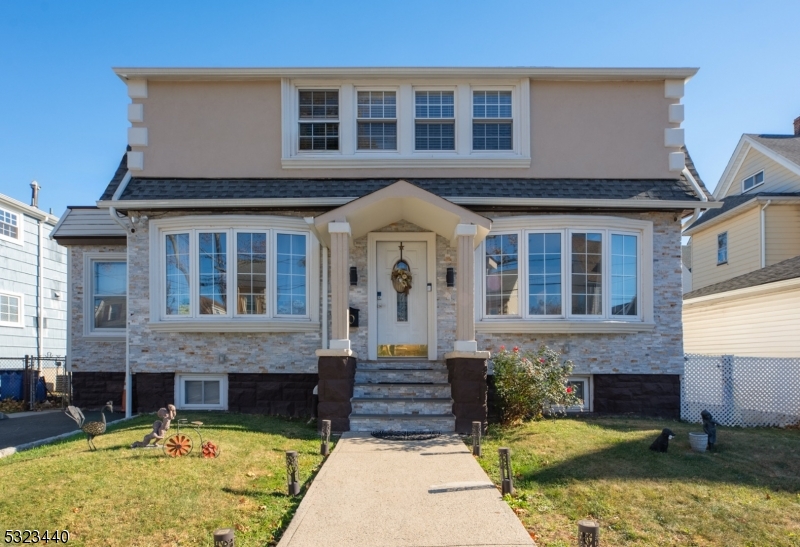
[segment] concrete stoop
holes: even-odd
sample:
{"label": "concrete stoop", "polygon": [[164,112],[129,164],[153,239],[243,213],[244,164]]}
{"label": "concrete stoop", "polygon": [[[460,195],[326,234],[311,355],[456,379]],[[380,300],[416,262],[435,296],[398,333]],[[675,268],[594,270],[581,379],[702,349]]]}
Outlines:
{"label": "concrete stoop", "polygon": [[354,392],[351,400],[352,410],[350,418],[350,431],[400,430],[454,432],[456,427],[447,369],[442,363],[426,361],[402,360],[383,360],[374,362],[359,362],[356,366]]}

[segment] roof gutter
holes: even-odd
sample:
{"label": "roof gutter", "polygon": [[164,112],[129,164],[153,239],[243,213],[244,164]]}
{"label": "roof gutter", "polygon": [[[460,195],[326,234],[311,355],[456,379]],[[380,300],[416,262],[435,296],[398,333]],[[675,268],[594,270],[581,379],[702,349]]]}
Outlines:
{"label": "roof gutter", "polygon": [[[683,174],[690,183],[697,194],[700,198],[701,202],[708,203],[708,198],[691,172],[688,168],[684,168],[682,172]],[[703,207],[697,207],[689,218],[683,225],[684,228],[689,226],[699,218],[702,208]]]}
{"label": "roof gutter", "polygon": [[[726,220],[745,210],[753,207],[759,203],[764,203],[767,201],[783,204],[800,204],[800,196],[765,196],[761,197],[754,195],[753,199],[745,201],[737,206],[730,209],[708,221],[698,226],[690,228],[684,231],[683,236],[689,236],[700,230],[708,228]],[[717,203],[721,204],[724,202],[721,201],[717,202],[709,202],[710,204]],[[717,207],[708,207],[712,209]]]}
{"label": "roof gutter", "polygon": [[[114,193],[110,202],[103,202],[106,203],[112,203],[119,200],[120,197],[124,191],[132,177],[130,171],[126,171],[125,175]],[[125,232],[127,234],[129,230],[133,230],[132,226],[122,220],[117,213],[116,207],[109,205],[109,213],[111,217]]]}
{"label": "roof gutter", "polygon": [[[357,197],[319,197],[317,198],[257,198],[223,199],[128,200],[108,200],[95,202],[99,208],[123,207],[127,209],[224,208],[268,207],[272,208],[287,207],[321,207],[340,206],[358,199]],[[683,210],[696,208],[698,202],[686,200],[580,199],[550,198],[513,198],[469,197],[457,196],[453,197],[443,196],[446,200],[458,205],[475,206],[573,207],[623,209],[646,209]],[[708,209],[722,207],[722,202],[711,201],[703,200],[703,207]]]}

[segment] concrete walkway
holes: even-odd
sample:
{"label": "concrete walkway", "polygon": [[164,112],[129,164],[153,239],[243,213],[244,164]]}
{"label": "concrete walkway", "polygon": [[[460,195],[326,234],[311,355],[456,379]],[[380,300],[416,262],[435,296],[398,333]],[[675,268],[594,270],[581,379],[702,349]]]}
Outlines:
{"label": "concrete walkway", "polygon": [[338,545],[379,547],[499,546],[534,545],[530,536],[458,436],[450,434],[429,441],[399,442],[379,440],[366,433],[349,432],[343,436],[313,482],[277,547],[307,547],[323,545]]}

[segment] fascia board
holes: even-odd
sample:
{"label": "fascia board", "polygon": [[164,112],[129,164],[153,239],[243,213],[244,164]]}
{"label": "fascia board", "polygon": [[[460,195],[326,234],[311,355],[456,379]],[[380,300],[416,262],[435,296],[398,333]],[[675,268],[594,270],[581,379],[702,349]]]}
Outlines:
{"label": "fascia board", "polygon": [[682,79],[687,82],[700,69],[688,67],[668,68],[622,68],[582,67],[568,68],[540,67],[285,67],[249,68],[195,67],[114,67],[113,72],[124,81],[131,79],[166,80],[232,80],[298,78],[305,77],[318,78],[389,77],[432,77],[451,78],[476,77],[527,77],[535,79],[562,80],[653,80]]}
{"label": "fascia board", "polygon": [[745,137],[751,146],[758,151],[800,177],[800,166],[771,149],[756,141],[748,137]]}
{"label": "fascia board", "polygon": [[[681,200],[637,200],[615,199],[604,200],[588,199],[509,198],[456,197],[442,196],[446,200],[459,205],[488,206],[568,207],[585,208],[689,210],[699,207],[709,209],[722,207],[722,202],[708,202]],[[320,197],[318,198],[253,198],[208,200],[202,199],[156,200],[108,200],[95,202],[99,208],[113,207],[126,210],[133,209],[203,208],[270,207],[295,207],[340,206],[359,198],[353,197]]]}
{"label": "fascia board", "polygon": [[21,212],[38,220],[41,220],[53,225],[57,225],[59,218],[44,212],[8,196],[0,194],[0,205],[5,205]]}
{"label": "fascia board", "polygon": [[766,294],[800,287],[800,277],[791,279],[757,285],[740,289],[726,291],[684,300],[683,306],[686,307],[704,304],[719,300],[724,300],[728,301],[734,299],[743,298]]}

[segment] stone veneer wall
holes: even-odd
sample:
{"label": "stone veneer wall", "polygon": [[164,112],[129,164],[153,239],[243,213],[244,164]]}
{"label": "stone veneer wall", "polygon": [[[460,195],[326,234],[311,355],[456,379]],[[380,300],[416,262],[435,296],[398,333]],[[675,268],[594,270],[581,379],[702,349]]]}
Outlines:
{"label": "stone veneer wall", "polygon": [[[140,218],[134,234],[129,234],[129,291],[128,308],[130,316],[130,365],[133,373],[166,371],[184,373],[292,373],[314,374],[318,371],[315,350],[321,348],[321,331],[305,333],[174,333],[152,331],[148,326],[150,311],[150,289],[149,285],[150,265],[149,225],[152,220],[169,217],[195,215],[199,213],[143,211],[130,213]],[[236,211],[236,214],[310,216],[318,215],[320,211],[268,212],[252,213]],[[221,353],[227,357],[224,363],[219,362]]]}
{"label": "stone veneer wall", "polygon": [[679,220],[675,220],[675,213],[616,213],[615,216],[653,221],[653,255],[654,315],[656,326],[653,331],[625,334],[530,334],[516,333],[496,334],[480,333],[476,335],[479,349],[495,352],[503,345],[509,348],[516,346],[526,349],[534,349],[543,344],[563,353],[564,358],[574,361],[574,374],[661,374],[682,375],[684,368],[682,325],[681,237]]}
{"label": "stone veneer wall", "polygon": [[[125,372],[125,342],[124,335],[112,340],[100,338],[84,336],[84,299],[88,291],[85,285],[84,258],[86,252],[104,252],[125,253],[126,245],[74,245],[69,247],[70,263],[69,279],[71,299],[70,336],[71,347],[68,357],[73,373],[94,372]],[[74,385],[73,392],[79,388]]]}
{"label": "stone veneer wall", "polygon": [[[453,350],[455,338],[456,308],[456,294],[455,287],[450,288],[446,287],[446,268],[456,266],[456,248],[450,246],[449,239],[436,235],[436,269],[438,360],[444,360],[444,354]],[[350,306],[360,309],[360,328],[350,329],[351,348],[361,360],[366,360],[368,355],[368,306],[367,251],[368,237],[364,236],[354,240],[350,252],[350,265],[358,268],[358,286],[350,286],[349,298]],[[400,221],[374,231],[379,232],[420,232],[427,231],[407,221]]]}

